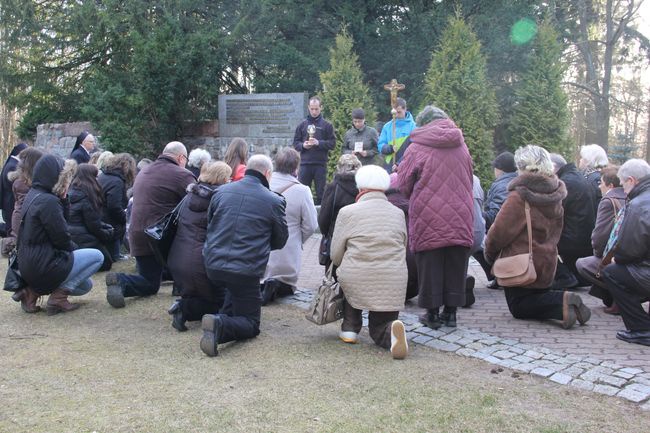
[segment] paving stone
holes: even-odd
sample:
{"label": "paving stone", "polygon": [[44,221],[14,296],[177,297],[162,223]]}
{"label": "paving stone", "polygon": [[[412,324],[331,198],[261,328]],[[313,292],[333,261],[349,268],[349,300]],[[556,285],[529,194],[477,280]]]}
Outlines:
{"label": "paving stone", "polygon": [[494,352],[492,355],[498,358],[504,359],[508,359],[514,357],[516,354],[512,352],[504,350],[501,350]]}
{"label": "paving stone", "polygon": [[628,368],[621,368],[620,371],[624,373],[635,375],[644,373],[644,371],[638,368],[632,368],[626,367]]}
{"label": "paving stone", "polygon": [[478,341],[486,345],[491,345],[495,344],[499,341],[498,338],[494,337],[496,338],[485,338]]}
{"label": "paving stone", "polygon": [[443,351],[452,352],[456,351],[457,350],[461,347],[456,344],[435,339],[432,340],[427,342],[425,345],[432,348]]}
{"label": "paving stone", "polygon": [[541,353],[536,351],[528,350],[530,351],[526,351],[523,355],[524,355],[533,359],[541,359],[544,355]]}
{"label": "paving stone", "polygon": [[613,373],[613,375],[628,380],[633,378],[634,376],[635,375],[631,374],[621,371],[623,370],[618,370]]}
{"label": "paving stone", "polygon": [[632,382],[642,384],[648,386],[650,386],[650,380],[640,376],[636,376],[630,380]]}
{"label": "paving stone", "polygon": [[611,368],[600,365],[592,369],[595,371],[597,371],[603,374],[604,375],[610,375],[612,374],[614,370]]}
{"label": "paving stone", "polygon": [[599,393],[604,394],[609,396],[613,396],[617,394],[620,390],[619,388],[607,385],[598,384],[594,387],[593,391]]}
{"label": "paving stone", "polygon": [[520,348],[516,346],[513,346],[508,349],[508,350],[518,355],[521,355],[525,353],[525,350]]}
{"label": "paving stone", "polygon": [[570,376],[574,378],[576,378],[580,376],[584,371],[585,370],[580,368],[573,366],[570,367],[565,369],[561,371],[562,373]]}
{"label": "paving stone", "polygon": [[515,365],[519,364],[518,362],[512,359],[503,359],[496,363],[502,367],[511,368]]}
{"label": "paving stone", "polygon": [[463,338],[462,338],[455,343],[465,347],[468,345],[473,343],[474,341],[473,339]]}
{"label": "paving stone", "polygon": [[407,339],[412,340],[417,337],[421,335],[412,331],[408,331],[410,332],[406,332]]}
{"label": "paving stone", "polygon": [[486,360],[484,359],[490,356],[490,355],[477,351],[476,351],[470,355],[471,357],[483,360]]}
{"label": "paving stone", "polygon": [[448,342],[453,343],[461,339],[462,337],[459,335],[455,333],[446,335],[440,337],[440,339]]}
{"label": "paving stone", "polygon": [[524,355],[519,355],[517,356],[516,356],[512,359],[519,361],[517,362],[525,363],[529,363],[533,361],[533,359]]}
{"label": "paving stone", "polygon": [[473,350],[466,348],[462,348],[458,350],[455,353],[463,356],[470,357],[475,353],[477,352]]}
{"label": "paving stone", "polygon": [[627,379],[625,379],[613,376],[606,375],[602,375],[596,382],[614,386],[619,388],[625,384],[626,382],[627,384]]}
{"label": "paving stone", "polygon": [[582,361],[574,364],[575,367],[578,367],[584,369],[590,369],[594,367],[594,364],[586,362],[587,361]]}
{"label": "paving stone", "polygon": [[490,355],[495,352],[499,350],[499,349],[492,346],[487,346],[480,349],[479,348],[479,352],[484,353],[488,355]]}
{"label": "paving stone", "polygon": [[548,378],[552,381],[560,384],[565,385],[571,382],[574,378],[569,375],[561,373],[556,373]]}
{"label": "paving stone", "polygon": [[569,385],[583,390],[589,391],[592,391],[594,388],[594,384],[591,382],[580,379],[574,379]]}
{"label": "paving stone", "polygon": [[554,361],[557,363],[565,365],[572,365],[576,362],[566,357],[561,357]]}
{"label": "paving stone", "polygon": [[500,343],[503,344],[507,345],[512,346],[516,345],[519,341],[518,340],[510,339],[506,339],[504,340],[500,340]]}
{"label": "paving stone", "polygon": [[474,343],[467,344],[466,347],[475,350],[479,350],[485,347],[486,347],[483,343],[477,342],[472,342]]}
{"label": "paving stone", "polygon": [[547,368],[541,367],[537,367],[531,371],[531,375],[532,374],[543,377],[548,377],[554,374],[554,371],[551,370]]}
{"label": "paving stone", "polygon": [[623,367],[615,363],[609,361],[605,361],[600,364],[600,365],[604,367],[614,369],[612,370],[617,370]]}
{"label": "paving stone", "polygon": [[642,393],[636,392],[638,391],[627,389],[627,388],[622,390],[616,395],[619,397],[624,398],[633,402],[638,403],[642,402],[648,399],[648,396]]}
{"label": "paving stone", "polygon": [[583,361],[591,364],[598,365],[601,363],[601,360],[600,360],[596,358],[588,357],[583,360]]}
{"label": "paving stone", "polygon": [[422,327],[416,330],[416,332],[418,332],[424,335],[428,335],[434,338],[438,338],[447,334],[438,330],[433,330],[427,327]]}
{"label": "paving stone", "polygon": [[567,360],[573,363],[580,362],[584,359],[583,358],[579,356],[573,355],[568,355],[564,357]]}
{"label": "paving stone", "polygon": [[492,364],[497,364],[502,360],[491,355],[487,355],[484,359],[483,357],[484,360]]}
{"label": "paving stone", "polygon": [[560,358],[559,356],[552,354],[546,354],[542,359],[553,361],[554,361]]}
{"label": "paving stone", "polygon": [[413,342],[420,344],[424,344],[433,339],[429,336],[425,335],[418,335],[417,337],[413,338]]}
{"label": "paving stone", "polygon": [[529,373],[534,369],[538,367],[530,363],[521,363],[514,365],[511,367],[512,369],[524,372]]}

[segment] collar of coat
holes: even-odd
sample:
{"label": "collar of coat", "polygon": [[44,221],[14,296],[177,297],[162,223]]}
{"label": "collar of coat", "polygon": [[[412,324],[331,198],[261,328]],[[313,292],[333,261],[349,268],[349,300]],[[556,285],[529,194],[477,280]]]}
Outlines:
{"label": "collar of coat", "polygon": [[554,204],[560,202],[566,197],[567,193],[565,184],[554,175],[548,176],[536,173],[522,173],[513,179],[508,186],[508,191],[517,191],[522,198],[533,205],[541,206]]}
{"label": "collar of coat", "polygon": [[369,200],[376,199],[380,199],[387,200],[386,196],[384,192],[385,191],[377,190],[363,190],[359,192],[359,193],[356,197],[356,202],[364,201]]}
{"label": "collar of coat", "polygon": [[268,189],[269,189],[269,185],[268,181],[264,175],[258,171],[257,170],[247,169],[245,172],[245,176],[249,176],[257,179]]}

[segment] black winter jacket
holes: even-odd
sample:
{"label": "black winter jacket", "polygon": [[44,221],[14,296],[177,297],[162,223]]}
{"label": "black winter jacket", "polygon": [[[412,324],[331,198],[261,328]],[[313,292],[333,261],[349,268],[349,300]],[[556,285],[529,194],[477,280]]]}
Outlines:
{"label": "black winter jacket", "polygon": [[181,288],[181,294],[184,298],[189,297],[197,297],[219,303],[223,301],[225,295],[223,289],[214,286],[207,277],[202,254],[207,232],[207,216],[211,198],[217,190],[216,186],[204,183],[188,185],[188,193],[180,210],[177,231],[169,253],[167,264],[174,278],[175,285]]}
{"label": "black winter jacket", "polygon": [[18,239],[18,259],[20,272],[31,288],[40,295],[48,294],[57,289],[62,282],[66,279],[72,269],[74,257],[71,252],[76,248],[71,239],[65,217],[64,206],[60,198],[51,192],[63,167],[63,160],[53,155],[45,155],[37,163],[34,169],[32,187],[25,197],[22,210],[23,214],[23,226]]}
{"label": "black winter jacket", "polygon": [[336,173],[332,182],[326,185],[323,196],[318,221],[319,228],[323,236],[331,236],[334,230],[336,219],[341,208],[350,204],[355,203],[358,192],[355,179],[355,173]]}
{"label": "black winter jacket", "polygon": [[564,216],[564,226],[558,246],[559,254],[578,257],[584,257],[592,255],[591,236],[595,223],[595,210],[598,204],[593,188],[579,171],[573,163],[569,163],[558,170],[557,175],[565,184],[567,191],[567,197],[563,200]]}
{"label": "black winter jacket", "polygon": [[104,262],[99,270],[103,271],[110,270],[112,263],[112,259],[108,250],[107,246],[114,238],[114,230],[109,224],[102,222],[101,215],[101,210],[96,209],[91,202],[86,193],[78,189],[73,188],[69,190],[68,196],[70,203],[70,207],[68,221],[69,230],[72,239],[79,248],[95,248],[102,252],[104,258]]}
{"label": "black winter jacket", "polygon": [[[294,136],[293,146],[297,151],[301,153],[301,165],[323,165],[327,164],[329,151],[334,149],[336,144],[336,139],[334,130],[332,124],[319,115],[315,118],[309,116],[297,126]],[[307,149],[303,148],[303,143],[309,139],[307,128],[311,123],[317,128],[313,137],[319,141],[319,145]]]}
{"label": "black winter jacket", "polygon": [[78,164],[87,163],[90,161],[90,156],[89,154],[83,147],[79,146],[71,152],[70,159],[74,159]]}
{"label": "black winter jacket", "polygon": [[269,186],[265,177],[257,171],[248,169],[242,180],[221,186],[212,197],[208,211],[208,229],[203,254],[206,269],[259,278],[263,277],[268,260],[270,251],[283,248],[288,238],[288,230],[285,214],[286,203],[282,196],[269,190]]}
{"label": "black winter jacket", "polygon": [[486,232],[494,221],[501,207],[507,198],[509,193],[508,189],[508,185],[517,175],[516,171],[511,173],[505,173],[498,177],[492,184],[488,190],[484,208],[483,216],[485,220]]}
{"label": "black winter jacket", "polygon": [[114,228],[114,239],[120,239],[124,236],[126,229],[126,208],[128,204],[125,181],[121,173],[117,171],[111,171],[107,170],[101,172],[99,176],[98,181],[104,193],[104,204],[102,220]]}

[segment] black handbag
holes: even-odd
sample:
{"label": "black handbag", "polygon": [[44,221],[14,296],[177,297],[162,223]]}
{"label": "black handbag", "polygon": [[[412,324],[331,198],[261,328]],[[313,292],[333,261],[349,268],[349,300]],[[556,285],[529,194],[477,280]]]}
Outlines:
{"label": "black handbag", "polygon": [[[18,261],[18,245],[20,237],[16,240],[16,244],[12,250],[8,254],[8,266],[3,287],[3,290],[12,292],[16,292],[22,289],[28,285],[26,281],[22,277],[19,270]],[[23,212],[19,227],[20,227],[20,233],[23,233],[23,224],[24,218],[31,204],[42,194],[38,193],[26,207],[24,212]]]}
{"label": "black handbag", "polygon": [[[330,218],[329,232],[325,234],[323,232],[319,249],[319,265],[327,266],[331,263],[330,254],[332,228],[332,225],[334,221],[334,210]],[[338,183],[335,188],[332,204],[333,209],[336,205],[336,195],[338,188]]]}
{"label": "black handbag", "polygon": [[144,232],[148,237],[149,243],[158,262],[164,266],[166,264],[172,244],[176,234],[180,211],[188,196],[186,195],[172,211],[162,217],[154,224],[144,230]]}

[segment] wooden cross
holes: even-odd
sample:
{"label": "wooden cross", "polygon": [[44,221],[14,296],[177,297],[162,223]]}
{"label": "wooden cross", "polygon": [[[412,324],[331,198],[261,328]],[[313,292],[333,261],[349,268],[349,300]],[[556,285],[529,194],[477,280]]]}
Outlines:
{"label": "wooden cross", "polygon": [[405,85],[398,83],[396,79],[392,79],[389,83],[384,85],[385,90],[390,92],[391,102],[391,106],[396,109],[397,102],[397,98],[398,92],[405,89]]}

